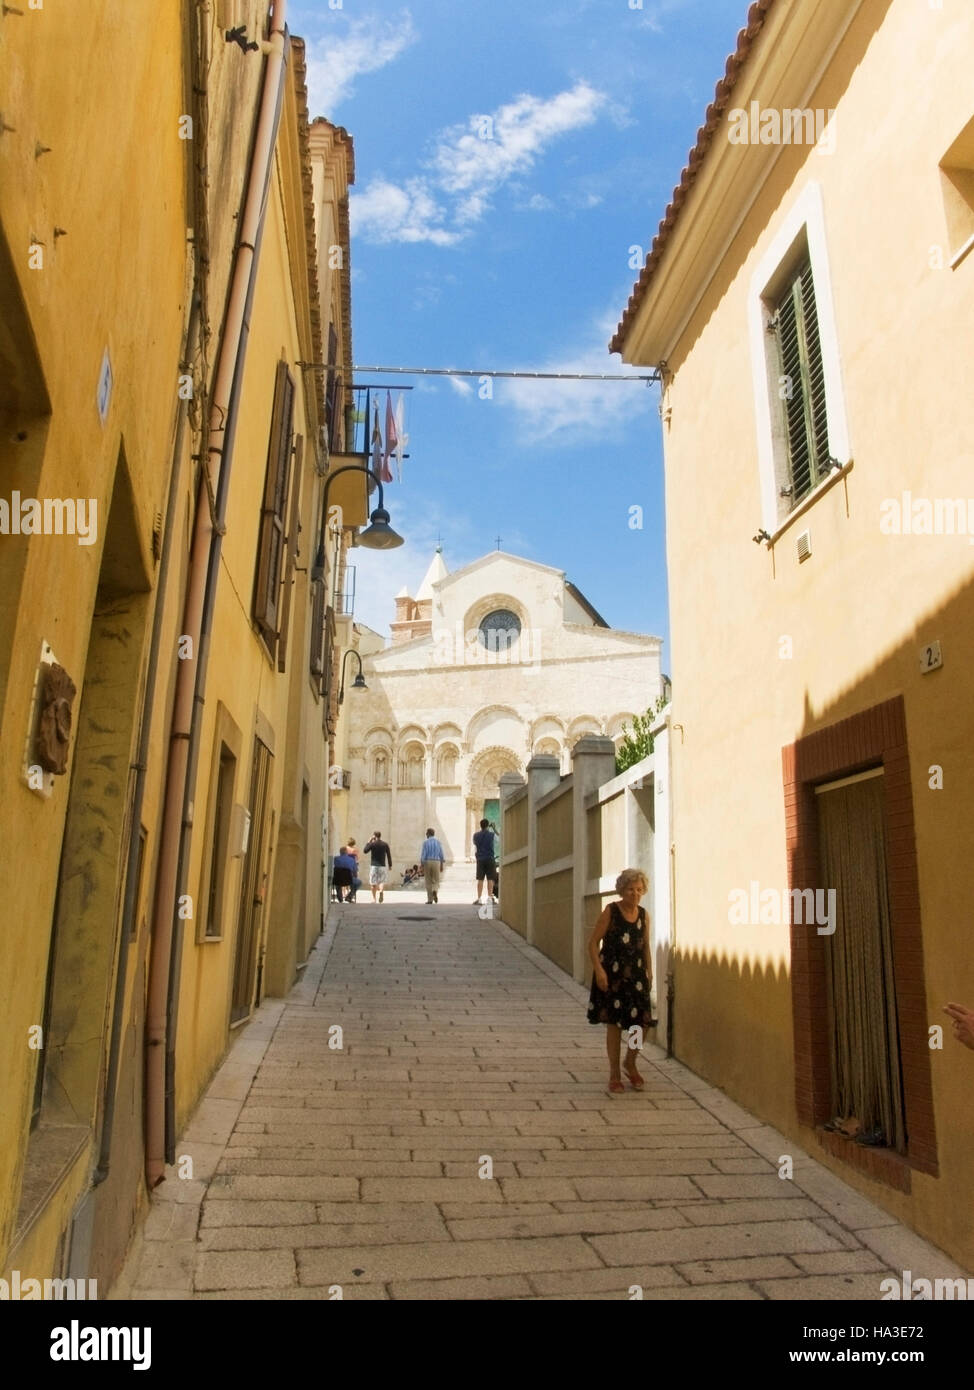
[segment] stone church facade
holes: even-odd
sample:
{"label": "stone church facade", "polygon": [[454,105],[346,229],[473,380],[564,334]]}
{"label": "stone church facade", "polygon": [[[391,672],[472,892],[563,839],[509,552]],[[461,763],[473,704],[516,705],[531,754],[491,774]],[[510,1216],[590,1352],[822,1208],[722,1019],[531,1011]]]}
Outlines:
{"label": "stone church facade", "polygon": [[612,629],[558,569],[496,551],[450,575],[438,550],[417,595],[398,594],[391,646],[371,651],[368,639],[359,643],[368,691],[349,691],[345,696],[347,793],[335,799],[335,829],[340,837],[355,836],[361,846],[375,828],[390,842],[396,870],[417,860],[427,825],[435,826],[449,863],[472,858],[472,836],[483,816],[500,826],[498,781],[506,772],[522,775],[535,754],[554,754],[568,773],[573,745],[585,734],[605,734],[619,741],[624,726],[654,703],[661,691],[659,638]]}

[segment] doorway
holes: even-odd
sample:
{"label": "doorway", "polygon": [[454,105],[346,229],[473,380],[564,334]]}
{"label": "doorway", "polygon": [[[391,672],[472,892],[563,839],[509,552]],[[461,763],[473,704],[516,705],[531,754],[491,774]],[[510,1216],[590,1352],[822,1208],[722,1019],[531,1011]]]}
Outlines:
{"label": "doorway", "polygon": [[235,949],[234,979],[231,1009],[231,1023],[237,1023],[248,1017],[253,1006],[256,978],[257,954],[267,881],[264,869],[266,816],[271,754],[270,749],[259,739],[255,737],[249,798],[250,829],[243,871]]}
{"label": "doorway", "polygon": [[833,1126],[860,1144],[906,1152],[907,1132],[901,1065],[901,1043],[897,1009],[884,810],[884,769],[878,768],[816,787],[823,881],[834,895],[833,931],[825,936],[825,970]]}

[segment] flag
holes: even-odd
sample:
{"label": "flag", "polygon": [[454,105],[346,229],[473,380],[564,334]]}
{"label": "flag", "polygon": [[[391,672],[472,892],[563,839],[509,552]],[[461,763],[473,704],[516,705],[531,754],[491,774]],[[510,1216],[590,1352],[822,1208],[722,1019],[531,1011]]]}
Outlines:
{"label": "flag", "polygon": [[397,467],[398,481],[402,482],[402,462],[405,448],[408,444],[408,436],[405,431],[404,420],[404,393],[400,392],[398,396],[395,411],[396,440],[395,449]]}
{"label": "flag", "polygon": [[[382,462],[382,475],[383,481],[393,481],[393,476],[389,464],[390,457],[394,450],[398,450],[398,438],[390,393],[387,389],[387,396],[385,418],[386,439]],[[401,482],[401,469],[399,469],[400,475]]]}
{"label": "flag", "polygon": [[372,441],[372,469],[378,478],[383,482],[389,482],[393,480],[392,475],[383,459],[381,430],[379,419],[379,407],[376,401],[374,413],[374,423]]}

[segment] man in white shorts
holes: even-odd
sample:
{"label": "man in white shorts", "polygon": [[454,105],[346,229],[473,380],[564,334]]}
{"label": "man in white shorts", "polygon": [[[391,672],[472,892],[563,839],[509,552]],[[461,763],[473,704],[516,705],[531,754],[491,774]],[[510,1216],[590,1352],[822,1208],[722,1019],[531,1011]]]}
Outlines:
{"label": "man in white shorts", "polygon": [[383,903],[384,898],[384,886],[387,881],[388,872],[392,867],[391,851],[387,843],[383,840],[379,831],[375,831],[371,839],[364,847],[365,852],[369,853],[371,861],[370,875],[369,879],[373,902]]}

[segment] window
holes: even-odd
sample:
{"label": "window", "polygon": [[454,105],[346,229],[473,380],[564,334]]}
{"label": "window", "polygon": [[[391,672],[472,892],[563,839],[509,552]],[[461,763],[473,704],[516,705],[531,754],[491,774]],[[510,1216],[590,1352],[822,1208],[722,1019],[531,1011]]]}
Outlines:
{"label": "window", "polygon": [[292,595],[295,579],[296,564],[300,554],[299,548],[301,491],[303,464],[303,438],[297,435],[294,442],[294,463],[291,490],[292,494],[288,532],[286,540],[286,560],[281,598],[277,656],[277,668],[282,674],[285,670]]}
{"label": "window", "polygon": [[390,781],[389,770],[390,764],[389,753],[382,748],[372,755],[369,778],[371,786],[388,786]]}
{"label": "window", "polygon": [[451,786],[456,784],[456,767],[458,756],[456,748],[451,745],[444,745],[438,750],[436,760],[436,781],[437,785]]}
{"label": "window", "polygon": [[819,487],[851,462],[851,447],[846,416],[821,185],[814,181],[807,184],[792,206],[774,221],[750,282],[748,306],[761,502],[761,525],[773,539],[809,503]]}
{"label": "window", "polygon": [[521,624],[516,614],[506,609],[498,609],[487,615],[479,624],[479,640],[487,650],[496,652],[509,650],[520,636]]}
{"label": "window", "polygon": [[209,838],[210,848],[204,934],[205,938],[221,937],[223,933],[223,911],[230,828],[236,772],[236,758],[232,750],[221,741]]}
{"label": "window", "polygon": [[778,343],[779,391],[787,449],[787,479],[780,492],[793,506],[818,484],[829,470],[829,447],[824,374],[811,262],[807,251],[786,283],[767,328]]}
{"label": "window", "polygon": [[413,743],[406,746],[400,755],[398,770],[398,787],[403,788],[422,788],[424,784],[424,775],[425,755],[422,746],[417,743]]}
{"label": "window", "polygon": [[285,532],[291,465],[294,382],[286,363],[281,361],[278,365],[275,385],[255,581],[254,618],[272,660],[276,652],[280,624],[281,582],[285,551]]}

